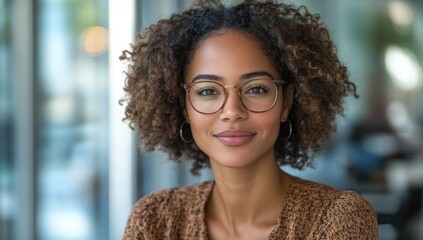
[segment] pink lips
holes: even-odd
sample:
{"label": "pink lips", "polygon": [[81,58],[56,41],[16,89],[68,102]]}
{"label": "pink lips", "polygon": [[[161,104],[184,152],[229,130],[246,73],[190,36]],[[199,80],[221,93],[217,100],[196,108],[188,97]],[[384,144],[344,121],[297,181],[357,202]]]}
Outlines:
{"label": "pink lips", "polygon": [[229,130],[216,134],[215,137],[223,144],[229,146],[240,146],[245,144],[252,140],[252,139],[255,135],[255,133],[246,131],[238,130]]}

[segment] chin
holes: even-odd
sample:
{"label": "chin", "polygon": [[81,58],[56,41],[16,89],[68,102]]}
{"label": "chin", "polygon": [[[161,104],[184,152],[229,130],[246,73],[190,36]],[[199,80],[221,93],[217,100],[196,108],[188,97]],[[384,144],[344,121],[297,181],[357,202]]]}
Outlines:
{"label": "chin", "polygon": [[226,156],[215,156],[210,158],[210,161],[215,163],[211,163],[214,164],[228,168],[244,168],[250,166],[254,164],[259,160],[255,159],[251,159],[251,154],[248,155],[244,154],[223,154]]}

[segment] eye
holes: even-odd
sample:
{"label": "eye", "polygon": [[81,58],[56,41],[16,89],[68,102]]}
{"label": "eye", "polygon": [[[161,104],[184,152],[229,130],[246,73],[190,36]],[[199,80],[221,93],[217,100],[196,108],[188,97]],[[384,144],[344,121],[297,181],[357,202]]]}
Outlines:
{"label": "eye", "polygon": [[218,87],[210,85],[198,84],[200,86],[195,86],[194,91],[196,95],[200,97],[213,96],[220,95],[221,93],[221,92]]}
{"label": "eye", "polygon": [[263,84],[250,84],[252,85],[245,86],[244,89],[244,94],[257,94],[255,95],[265,94],[269,92],[269,87],[267,85]]}
{"label": "eye", "polygon": [[201,88],[203,89],[198,89],[195,91],[197,95],[202,95],[206,96],[215,95],[221,94],[214,89],[208,88]]}

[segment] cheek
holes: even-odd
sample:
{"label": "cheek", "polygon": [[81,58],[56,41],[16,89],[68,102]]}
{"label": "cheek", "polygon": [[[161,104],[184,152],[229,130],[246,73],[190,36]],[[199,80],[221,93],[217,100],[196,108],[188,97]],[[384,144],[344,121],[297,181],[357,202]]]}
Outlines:
{"label": "cheek", "polygon": [[261,117],[257,119],[259,125],[260,123],[262,127],[264,132],[266,132],[266,134],[265,135],[273,139],[274,138],[276,142],[276,138],[278,137],[281,125],[281,117],[282,113],[280,109],[281,109],[281,106],[274,106],[277,108],[273,109],[276,111],[270,111],[266,113],[264,113]]}
{"label": "cheek", "polygon": [[279,136],[280,124],[281,124],[280,120],[280,116],[276,116],[276,115],[271,118],[267,119],[261,119],[262,121],[261,120],[262,127],[264,132],[266,132],[266,136],[268,136],[272,138],[277,138],[278,134]]}
{"label": "cheek", "polygon": [[209,115],[201,114],[195,111],[188,103],[186,107],[188,119],[187,120],[191,127],[191,131],[194,137],[195,138],[199,138],[198,137],[201,131],[202,132],[206,131],[207,127],[211,126],[212,122],[212,121]]}

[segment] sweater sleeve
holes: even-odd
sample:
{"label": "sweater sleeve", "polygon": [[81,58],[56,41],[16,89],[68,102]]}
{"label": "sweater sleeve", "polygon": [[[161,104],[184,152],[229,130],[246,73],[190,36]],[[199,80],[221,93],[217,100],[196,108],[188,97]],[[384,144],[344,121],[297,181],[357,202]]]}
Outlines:
{"label": "sweater sleeve", "polygon": [[321,219],[321,226],[318,232],[319,238],[317,239],[336,239],[340,240],[345,239],[355,239],[376,240],[378,232],[378,224],[376,215],[372,207],[369,203],[356,193],[348,191],[349,192],[344,192],[331,202],[327,207]]}
{"label": "sweater sleeve", "polygon": [[207,239],[207,231],[205,223],[205,204],[213,186],[213,182],[206,182],[198,184],[179,188],[167,189],[152,193],[142,198],[136,203],[132,209],[127,222],[123,237],[124,240],[160,240],[164,239],[168,240],[187,239]]}
{"label": "sweater sleeve", "polygon": [[[171,224],[175,219],[175,214],[168,209],[175,209],[175,204],[172,200],[172,190],[167,190],[153,193],[139,200],[132,209],[128,218],[123,237],[124,240],[160,239],[164,236],[169,236],[174,229],[170,228]],[[172,236],[166,239],[173,239]]]}
{"label": "sweater sleeve", "polygon": [[134,206],[131,211],[127,221],[126,226],[124,231],[123,240],[141,240],[145,239],[142,234],[143,230],[141,229],[143,228],[142,223],[142,201],[138,201]]}

